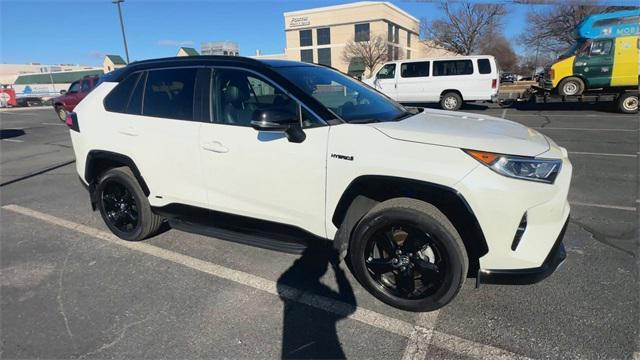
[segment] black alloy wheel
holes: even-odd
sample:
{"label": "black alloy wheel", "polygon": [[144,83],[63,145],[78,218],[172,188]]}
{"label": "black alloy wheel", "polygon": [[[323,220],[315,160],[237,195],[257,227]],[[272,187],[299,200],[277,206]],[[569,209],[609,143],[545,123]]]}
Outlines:
{"label": "black alloy wheel", "polygon": [[383,290],[393,296],[409,299],[419,299],[433,294],[443,285],[448,259],[446,250],[442,248],[433,240],[432,235],[408,223],[397,223],[379,229],[371,236],[366,247],[366,266],[371,275]]}
{"label": "black alloy wheel", "polygon": [[130,190],[123,184],[113,180],[108,180],[104,185],[101,195],[101,199],[105,214],[109,222],[120,231],[127,233],[135,231],[139,224],[138,205]]}

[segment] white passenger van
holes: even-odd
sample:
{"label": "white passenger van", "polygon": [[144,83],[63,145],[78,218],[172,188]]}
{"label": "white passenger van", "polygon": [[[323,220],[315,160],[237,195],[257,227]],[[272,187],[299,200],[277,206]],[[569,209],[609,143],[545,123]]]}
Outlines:
{"label": "white passenger van", "polygon": [[458,110],[462,105],[463,101],[496,101],[498,92],[498,82],[499,73],[494,56],[485,55],[439,58],[427,58],[395,61],[386,63],[370,78],[363,82],[375,88],[398,102],[410,103],[439,102],[443,110]]}

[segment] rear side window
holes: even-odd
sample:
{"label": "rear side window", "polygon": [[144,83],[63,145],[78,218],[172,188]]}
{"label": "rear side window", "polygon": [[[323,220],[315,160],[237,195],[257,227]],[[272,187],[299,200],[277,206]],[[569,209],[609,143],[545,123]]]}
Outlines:
{"label": "rear side window", "polygon": [[195,68],[187,68],[183,69],[175,69],[157,70],[149,71],[147,75],[143,105],[143,115],[147,116],[167,118],[172,119],[189,120],[193,120],[194,96],[194,88],[197,71]]}
{"label": "rear side window", "polygon": [[132,93],[129,101],[128,106],[124,111],[129,114],[140,115],[142,112],[142,105],[143,95],[146,78],[146,73],[143,73],[140,78],[135,87]]}
{"label": "rear side window", "polygon": [[479,73],[482,74],[490,74],[491,72],[491,67],[489,59],[478,59],[478,63]]}
{"label": "rear side window", "polygon": [[434,61],[434,65],[433,76],[445,76],[464,75],[468,75],[473,74],[473,66],[471,60],[449,60],[445,61]]}
{"label": "rear side window", "polygon": [[122,81],[105,97],[104,101],[104,105],[106,110],[112,112],[116,112],[125,113],[129,101],[130,95],[141,73],[132,74]]}
{"label": "rear side window", "polygon": [[411,62],[409,63],[403,63],[401,66],[401,77],[405,78],[420,77],[425,77],[429,76],[429,62]]}

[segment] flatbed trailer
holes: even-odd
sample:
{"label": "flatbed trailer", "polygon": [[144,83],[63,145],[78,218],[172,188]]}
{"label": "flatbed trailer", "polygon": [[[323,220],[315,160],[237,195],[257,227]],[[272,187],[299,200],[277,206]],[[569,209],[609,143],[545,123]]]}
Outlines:
{"label": "flatbed trailer", "polygon": [[633,114],[638,112],[638,105],[639,89],[626,89],[603,91],[604,90],[587,92],[580,95],[560,95],[540,86],[533,85],[522,93],[515,96],[511,92],[501,99],[501,104],[505,106],[510,106],[514,101],[518,102],[545,103],[610,103],[614,104],[619,112]]}

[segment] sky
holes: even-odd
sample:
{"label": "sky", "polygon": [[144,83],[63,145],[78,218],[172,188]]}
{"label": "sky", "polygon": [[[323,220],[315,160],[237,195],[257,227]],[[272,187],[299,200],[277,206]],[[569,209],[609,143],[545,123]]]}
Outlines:
{"label": "sky", "polygon": [[[157,0],[127,0],[122,6],[130,57],[132,61],[175,55],[180,46],[194,47],[199,51],[201,42],[223,40],[231,40],[239,43],[242,55],[254,55],[257,48],[264,54],[282,53],[285,44],[283,12],[351,2],[331,0],[269,0],[255,1],[237,0],[233,1]],[[66,63],[100,65],[105,54],[120,54],[124,59],[124,50],[116,6],[109,0],[60,1],[50,0],[0,0],[0,63],[27,63],[36,62],[44,64]],[[422,0],[392,0],[393,3],[419,19],[433,19],[441,16],[436,3]],[[513,40],[522,32],[530,5],[508,5],[509,14],[504,21],[504,35]],[[515,46],[516,51],[525,51],[521,47]]]}

